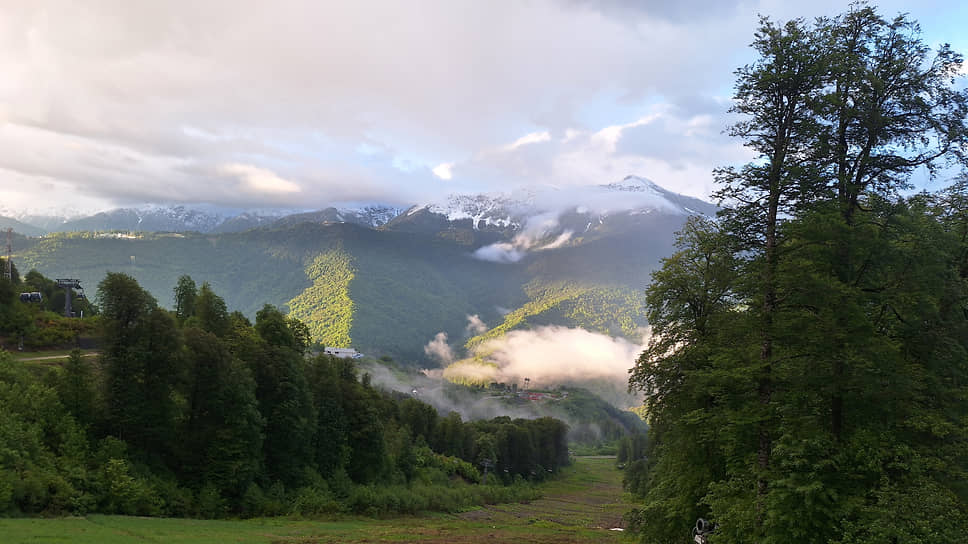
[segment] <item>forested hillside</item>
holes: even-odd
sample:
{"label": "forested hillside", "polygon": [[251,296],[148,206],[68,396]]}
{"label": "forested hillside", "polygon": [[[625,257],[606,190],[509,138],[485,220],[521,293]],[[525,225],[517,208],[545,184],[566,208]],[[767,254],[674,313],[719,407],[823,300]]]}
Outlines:
{"label": "forested hillside", "polygon": [[[39,239],[22,239],[13,258],[24,269],[34,268],[48,276],[81,278],[83,285],[94,286],[109,272],[122,272],[136,278],[163,306],[172,307],[172,286],[182,274],[206,279],[215,291],[223,293],[228,307],[252,318],[266,301],[308,324],[313,341],[325,345],[350,346],[375,355],[387,354],[400,361],[430,365],[422,347],[442,331],[470,347],[513,329],[550,324],[575,327],[637,339],[645,323],[642,295],[649,272],[671,247],[672,233],[681,225],[686,215],[657,213],[617,214],[592,225],[584,214],[562,215],[560,228],[571,238],[560,247],[531,251],[515,262],[497,262],[473,256],[482,247],[507,239],[508,233],[476,229],[467,221],[450,221],[439,215],[428,225],[399,220],[385,228],[375,229],[349,223],[300,223],[225,234],[173,233],[55,233]],[[468,316],[474,315],[493,329],[483,337],[470,338],[464,333]]]}
{"label": "forested hillside", "polygon": [[[33,366],[0,352],[0,513],[84,514],[93,512],[150,515],[215,517],[348,512],[375,515],[463,509],[473,504],[531,498],[534,492],[523,482],[546,478],[568,463],[567,424],[551,418],[465,421],[456,413],[443,414],[413,397],[380,391],[349,360],[324,356],[308,357],[309,328],[270,305],[260,308],[253,323],[228,307],[206,282],[199,287],[186,275],[176,285],[176,311],[167,311],[129,275],[111,272],[98,284],[100,354],[95,359],[74,351],[63,366]],[[0,278],[0,331],[7,332],[20,321],[16,316],[34,311],[16,295],[25,285]]]}
{"label": "forested hillside", "polygon": [[752,163],[716,172],[725,209],[717,221],[695,218],[679,233],[678,248],[652,276],[647,309],[653,337],[633,372],[631,383],[646,393],[651,443],[631,466],[625,482],[643,503],[631,520],[645,542],[681,541],[699,517],[716,523],[709,542],[923,543],[960,542],[968,525],[968,388],[968,181],[963,173],[940,193],[901,196],[919,171],[952,174],[951,166],[966,167],[968,93],[958,75],[963,59],[944,44],[934,50],[921,40],[917,25],[904,16],[888,19],[863,4],[854,4],[847,13],[828,19],[777,23],[763,18],[753,41],[757,61],[737,71],[733,111],[741,117],[730,132],[757,155]]}

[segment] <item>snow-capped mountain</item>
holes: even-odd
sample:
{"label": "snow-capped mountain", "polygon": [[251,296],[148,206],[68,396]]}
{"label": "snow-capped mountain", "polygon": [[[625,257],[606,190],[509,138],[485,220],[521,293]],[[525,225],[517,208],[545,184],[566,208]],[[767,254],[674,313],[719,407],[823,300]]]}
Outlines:
{"label": "snow-capped mountain", "polygon": [[171,232],[186,231],[209,232],[226,219],[221,214],[208,212],[179,205],[174,206],[147,205],[136,208],[121,208],[98,213],[91,216],[68,221],[54,229],[58,231],[92,231],[115,230],[146,231],[167,231]]}
{"label": "snow-capped mountain", "polygon": [[89,214],[73,208],[36,207],[28,209],[16,209],[0,205],[0,216],[18,221],[36,230],[29,228],[23,228],[23,234],[38,235],[55,230],[61,225],[73,219],[84,217]]}
{"label": "snow-capped mountain", "polygon": [[402,212],[402,208],[376,204],[368,204],[356,207],[330,208],[313,212],[302,210],[271,209],[267,210],[239,210],[209,206],[192,207],[181,205],[149,205],[127,208],[119,208],[88,215],[53,215],[45,216],[20,214],[23,218],[13,213],[0,215],[10,217],[8,222],[18,232],[34,236],[50,232],[89,231],[114,231],[181,232],[220,233],[236,232],[276,224],[283,226],[304,222],[349,222],[375,228],[384,225]]}
{"label": "snow-capped mountain", "polygon": [[52,231],[145,231],[218,233],[237,232],[262,227],[282,228],[304,222],[321,223],[350,223],[372,228],[384,227],[392,230],[416,232],[437,232],[456,229],[465,229],[479,233],[478,242],[482,243],[536,229],[539,224],[558,239],[566,231],[587,232],[623,217],[655,213],[674,216],[715,213],[716,207],[701,200],[669,191],[649,180],[638,176],[628,176],[620,181],[603,185],[531,188],[496,194],[453,194],[406,209],[384,204],[363,204],[335,206],[317,210],[239,210],[215,206],[153,205],[109,210],[86,216],[71,216],[77,212],[66,211],[63,215],[53,212],[49,215],[0,214],[18,220],[28,226],[19,228],[26,234],[37,235]]}
{"label": "snow-capped mountain", "polygon": [[377,204],[372,204],[359,207],[331,207],[315,211],[288,215],[279,219],[272,224],[273,227],[283,227],[305,222],[316,223],[351,223],[373,228],[380,227],[386,224],[404,211],[402,208]]}
{"label": "snow-capped mountain", "polygon": [[447,221],[454,222],[469,220],[472,228],[482,230],[490,228],[499,229],[515,229],[521,226],[521,222],[532,210],[534,206],[532,199],[511,194],[473,195],[452,194],[448,196],[445,202],[433,203],[411,207],[405,214],[412,216],[423,212],[445,217]]}
{"label": "snow-capped mountain", "polygon": [[702,200],[672,192],[645,178],[630,175],[618,182],[601,185],[566,187],[544,187],[507,193],[476,195],[450,195],[441,201],[428,203],[412,207],[389,224],[390,228],[421,231],[420,227],[435,228],[463,225],[475,230],[488,231],[513,231],[526,229],[537,220],[546,222],[551,218],[603,222],[609,217],[655,213],[681,216],[696,215],[714,215],[717,207]]}
{"label": "snow-capped mountain", "polygon": [[282,218],[292,214],[292,210],[250,210],[235,214],[228,217],[210,231],[213,233],[221,233],[240,232],[273,224]]}

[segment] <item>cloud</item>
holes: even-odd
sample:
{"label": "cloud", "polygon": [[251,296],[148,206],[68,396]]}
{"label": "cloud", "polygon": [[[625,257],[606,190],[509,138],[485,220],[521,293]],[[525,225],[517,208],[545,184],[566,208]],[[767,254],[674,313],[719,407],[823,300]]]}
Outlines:
{"label": "cloud", "polygon": [[[239,5],[226,0],[68,3],[38,0],[8,3],[0,20],[0,111],[0,183],[15,202],[31,202],[32,190],[20,188],[19,177],[53,180],[74,190],[50,195],[49,202],[99,201],[108,204],[144,201],[211,202],[263,206],[268,191],[273,205],[302,207],[354,200],[405,203],[459,187],[479,191],[538,184],[565,186],[612,181],[630,173],[639,173],[679,192],[701,197],[708,193],[711,167],[744,157],[719,137],[708,138],[727,125],[724,98],[733,79],[732,69],[747,62],[757,11],[779,17],[810,16],[843,8],[841,4],[826,0],[804,7],[762,0],[749,4],[695,0],[686,3],[568,0],[469,3],[429,0],[417,10],[404,1],[326,2],[299,0]],[[225,164],[256,168],[241,176],[218,174]],[[903,6],[890,0],[884,14]],[[239,179],[249,180],[240,194]],[[659,115],[647,125],[635,123]]]}
{"label": "cloud", "polygon": [[521,379],[528,377],[535,386],[603,379],[624,384],[628,381],[628,372],[643,349],[645,342],[637,343],[578,328],[569,328],[557,326],[547,326],[529,330],[515,330],[498,339],[488,341],[479,347],[478,353],[488,353],[486,360],[497,365],[501,375]]}
{"label": "cloud", "polygon": [[444,180],[448,180],[452,179],[452,175],[451,168],[453,167],[453,163],[441,163],[432,169],[432,172],[438,177]]}
{"label": "cloud", "polygon": [[266,194],[276,194],[297,193],[302,190],[298,184],[284,179],[267,169],[245,164],[227,164],[219,167],[219,173],[237,178],[242,181],[244,188],[255,193]]}
{"label": "cloud", "polygon": [[453,362],[454,358],[452,350],[448,342],[448,335],[444,332],[440,332],[436,334],[434,339],[428,342],[424,347],[424,352],[429,356],[438,360],[443,365],[447,365]]}
{"label": "cloud", "polygon": [[466,316],[468,322],[465,328],[465,334],[469,336],[475,336],[483,333],[487,331],[488,327],[480,318],[477,314]]}
{"label": "cloud", "polygon": [[477,154],[466,160],[453,163],[448,170],[454,180],[498,180],[507,188],[541,185],[559,187],[564,191],[570,188],[615,182],[630,174],[642,175],[676,192],[707,199],[714,187],[711,171],[718,166],[741,163],[752,158],[752,154],[737,142],[722,133],[730,120],[723,114],[728,108],[728,100],[711,100],[720,104],[720,115],[714,115],[702,109],[692,111],[667,103],[651,105],[651,110],[626,123],[610,125],[595,129],[568,128],[553,137],[521,146],[510,145],[494,150]]}
{"label": "cloud", "polygon": [[555,240],[549,242],[541,247],[536,247],[541,241],[554,234],[559,224],[558,217],[560,211],[556,211],[543,213],[529,218],[522,228],[521,232],[515,235],[511,242],[500,242],[480,247],[472,253],[473,257],[482,260],[501,263],[516,263],[526,256],[529,250],[553,249],[562,245],[570,238],[571,233],[567,232],[557,236]]}
{"label": "cloud", "polygon": [[546,142],[551,140],[551,136],[549,132],[545,131],[528,134],[519,138],[509,145],[504,147],[503,149],[509,151],[514,150],[527,145]]}
{"label": "cloud", "polygon": [[556,239],[549,243],[536,249],[542,250],[559,248],[564,246],[571,238],[574,232],[570,230],[566,230],[559,235]]}
{"label": "cloud", "polygon": [[511,243],[500,242],[480,247],[471,254],[475,259],[499,263],[515,263],[521,260],[527,254],[525,250],[517,247]]}
{"label": "cloud", "polygon": [[485,383],[495,382],[524,384],[527,377],[532,388],[552,388],[564,385],[579,385],[594,390],[616,406],[625,407],[640,404],[640,394],[628,394],[628,373],[647,344],[648,331],[643,330],[642,342],[632,342],[624,338],[610,336],[582,329],[557,326],[545,326],[529,330],[516,330],[486,342],[476,348],[472,358],[457,361],[443,369],[424,372],[429,378],[456,381],[470,379]]}

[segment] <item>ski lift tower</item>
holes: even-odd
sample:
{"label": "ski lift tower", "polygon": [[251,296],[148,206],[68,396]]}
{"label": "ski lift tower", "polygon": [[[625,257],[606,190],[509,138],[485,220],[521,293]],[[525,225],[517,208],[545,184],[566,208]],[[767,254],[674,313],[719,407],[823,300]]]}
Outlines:
{"label": "ski lift tower", "polygon": [[83,291],[79,279],[56,279],[55,284],[59,287],[65,289],[65,309],[64,313],[65,317],[72,317],[72,311],[71,307],[72,299],[72,289],[80,290]]}

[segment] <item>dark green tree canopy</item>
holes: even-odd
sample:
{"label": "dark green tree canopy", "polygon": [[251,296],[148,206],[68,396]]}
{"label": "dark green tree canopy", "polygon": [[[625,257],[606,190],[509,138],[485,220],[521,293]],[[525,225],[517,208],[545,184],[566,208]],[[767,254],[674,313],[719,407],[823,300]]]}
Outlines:
{"label": "dark green tree canopy", "polygon": [[743,117],[730,131],[758,155],[755,162],[716,171],[724,210],[718,221],[692,219],[680,233],[678,249],[654,274],[647,298],[652,339],[633,370],[630,384],[646,392],[651,434],[646,457],[626,480],[644,504],[632,520],[647,542],[674,542],[700,516],[719,523],[715,542],[940,542],[960,539],[953,527],[968,524],[968,434],[962,420],[968,411],[968,299],[964,176],[939,195],[898,196],[919,167],[938,174],[944,166],[966,164],[968,91],[955,81],[963,60],[945,44],[932,51],[906,15],[887,20],[865,4],[856,4],[840,16],[781,24],[763,18],[753,43],[759,60],[737,71],[734,112]]}

